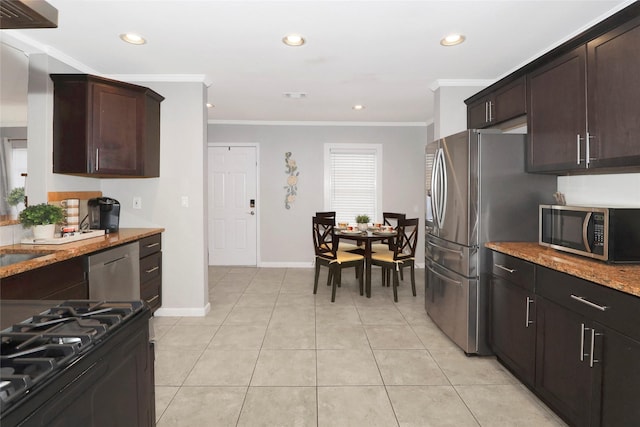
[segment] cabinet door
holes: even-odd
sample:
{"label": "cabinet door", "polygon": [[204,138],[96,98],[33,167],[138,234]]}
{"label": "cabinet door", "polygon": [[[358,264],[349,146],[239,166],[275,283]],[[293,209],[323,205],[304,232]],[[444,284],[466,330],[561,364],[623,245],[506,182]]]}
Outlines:
{"label": "cabinet door", "polygon": [[590,345],[586,322],[583,317],[541,297],[537,297],[537,314],[536,373],[535,389],[544,399],[572,424],[583,426],[588,424],[590,410],[591,386],[591,373],[587,359],[589,355],[585,355],[585,351]]}
{"label": "cabinet door", "polygon": [[526,87],[525,78],[523,77],[497,90],[494,95],[492,105],[491,118],[494,123],[500,123],[522,115],[526,114]]}
{"label": "cabinet door", "polygon": [[640,121],[638,117],[640,110],[640,84],[637,79],[640,74],[640,17],[592,41],[587,44],[588,54],[588,126],[591,137],[592,167],[636,166],[640,165]]}
{"label": "cabinet door", "polygon": [[143,142],[141,126],[144,122],[143,117],[144,99],[142,94],[124,88],[102,84],[92,84],[93,115],[92,142],[88,147],[88,154],[92,167],[92,173],[129,176],[141,175],[142,171],[143,149]]}
{"label": "cabinet door", "polygon": [[640,396],[640,342],[632,339],[609,328],[596,324],[594,324],[595,336],[593,372],[595,379],[593,398],[594,403],[592,413],[592,426],[627,426],[636,425],[640,419],[640,405],[638,405],[638,396]]}
{"label": "cabinet door", "polygon": [[533,295],[512,283],[497,277],[492,277],[490,284],[490,311],[491,315],[490,326],[490,339],[492,348],[499,358],[524,382],[528,385],[533,385],[535,370],[535,344],[536,336],[535,313],[535,301]]}
{"label": "cabinet door", "polygon": [[527,116],[529,137],[527,167],[530,172],[547,172],[566,171],[586,168],[584,139],[586,130],[586,104],[585,81],[586,47],[583,46],[570,52],[529,74],[527,83],[528,93],[528,105]]}
{"label": "cabinet door", "polygon": [[468,121],[468,129],[479,129],[483,128],[489,124],[489,101],[487,98],[483,98],[483,99],[468,105],[467,111]]}

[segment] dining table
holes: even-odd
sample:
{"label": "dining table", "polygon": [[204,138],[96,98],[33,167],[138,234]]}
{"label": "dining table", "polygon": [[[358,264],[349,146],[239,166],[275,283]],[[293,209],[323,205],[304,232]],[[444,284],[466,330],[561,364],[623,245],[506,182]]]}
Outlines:
{"label": "dining table", "polygon": [[366,295],[369,299],[371,296],[371,265],[372,267],[371,257],[374,252],[372,250],[372,243],[385,240],[389,238],[398,235],[396,231],[387,232],[374,229],[367,229],[366,231],[335,229],[334,235],[338,238],[338,244],[340,240],[348,240],[357,242],[358,246],[363,248],[361,250],[365,260],[365,289]]}

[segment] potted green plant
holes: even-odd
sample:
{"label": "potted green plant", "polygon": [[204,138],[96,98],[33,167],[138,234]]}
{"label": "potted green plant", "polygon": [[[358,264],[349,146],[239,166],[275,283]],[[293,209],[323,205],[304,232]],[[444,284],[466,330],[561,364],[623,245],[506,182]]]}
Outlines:
{"label": "potted green plant", "polygon": [[16,187],[11,190],[8,195],[6,199],[8,204],[11,206],[16,206],[20,204],[20,203],[24,203],[25,197],[25,192],[24,187]]}
{"label": "potted green plant", "polygon": [[369,216],[365,214],[361,214],[363,215],[357,215],[356,218],[356,222],[358,226],[358,229],[362,231],[366,231],[370,220]]}
{"label": "potted green plant", "polygon": [[62,208],[58,206],[45,203],[28,206],[20,212],[19,219],[25,229],[26,228],[33,227],[34,239],[46,239],[53,238],[55,230],[55,225],[62,222],[64,218],[64,212]]}

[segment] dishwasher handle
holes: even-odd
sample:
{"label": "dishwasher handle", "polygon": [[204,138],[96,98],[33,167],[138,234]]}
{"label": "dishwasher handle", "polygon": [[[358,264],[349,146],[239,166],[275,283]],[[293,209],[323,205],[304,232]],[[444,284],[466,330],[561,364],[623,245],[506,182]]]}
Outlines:
{"label": "dishwasher handle", "polygon": [[121,260],[123,260],[129,257],[129,256],[130,255],[126,254],[124,256],[117,258],[113,260],[108,261],[103,263],[104,266],[115,263]]}

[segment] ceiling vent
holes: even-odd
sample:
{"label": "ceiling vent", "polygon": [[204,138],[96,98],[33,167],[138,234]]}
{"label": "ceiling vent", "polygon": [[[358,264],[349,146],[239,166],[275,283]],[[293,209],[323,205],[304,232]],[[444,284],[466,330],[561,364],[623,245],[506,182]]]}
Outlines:
{"label": "ceiling vent", "polygon": [[286,98],[295,99],[302,99],[307,97],[307,93],[305,92],[284,92],[283,94]]}
{"label": "ceiling vent", "polygon": [[0,0],[0,29],[18,29],[41,28],[58,28],[58,10],[43,0]]}

